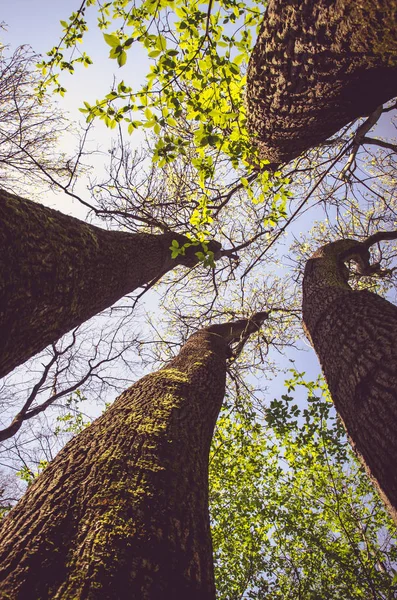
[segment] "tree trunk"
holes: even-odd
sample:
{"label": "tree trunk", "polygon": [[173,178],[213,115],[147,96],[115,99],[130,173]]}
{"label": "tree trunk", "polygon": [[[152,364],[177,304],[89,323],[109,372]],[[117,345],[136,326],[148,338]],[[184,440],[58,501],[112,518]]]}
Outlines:
{"label": "tree trunk", "polygon": [[197,260],[192,246],[185,255],[172,260],[170,248],[172,240],[177,239],[182,245],[189,240],[183,236],[172,232],[159,235],[129,233],[103,230],[51,209],[0,190],[0,378],[70,330],[111,305],[126,294],[160,276],[178,264],[193,266]]}
{"label": "tree trunk", "polygon": [[247,78],[248,123],[253,136],[258,136],[258,144],[262,157],[269,160],[274,166],[288,162],[306,150],[323,142],[342,127],[358,117],[370,114],[378,106],[397,94],[397,13],[395,0],[341,0],[270,0],[259,36],[250,60]]}
{"label": "tree trunk", "polygon": [[0,534],[0,597],[8,600],[55,599],[125,600],[209,600],[215,597],[212,554],[208,509],[208,455],[215,422],[224,396],[228,342],[241,334],[255,331],[267,315],[259,313],[254,320],[213,326],[192,335],[178,356],[163,369],[142,379],[121,395],[102,416],[65,446],[4,521]]}
{"label": "tree trunk", "polygon": [[365,290],[353,291],[347,283],[347,269],[343,262],[345,254],[352,249],[360,254],[369,252],[354,240],[341,240],[320,248],[307,263],[303,283],[303,322],[308,336],[318,356],[336,408],[343,421],[352,445],[375,484],[393,519],[397,523],[397,320],[397,307],[375,294]]}

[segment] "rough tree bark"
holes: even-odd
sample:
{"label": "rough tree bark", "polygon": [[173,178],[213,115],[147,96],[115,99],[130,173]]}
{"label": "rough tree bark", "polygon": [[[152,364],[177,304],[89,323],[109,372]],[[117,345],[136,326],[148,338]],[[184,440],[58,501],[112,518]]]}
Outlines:
{"label": "rough tree bark", "polygon": [[270,0],[259,36],[250,60],[247,78],[248,125],[253,135],[258,137],[258,144],[262,157],[268,159],[273,166],[288,162],[306,150],[324,141],[342,127],[358,117],[370,114],[380,105],[397,94],[397,13],[395,0],[291,0]]}
{"label": "rough tree bark", "polygon": [[215,422],[224,396],[228,344],[242,335],[244,339],[259,328],[268,313],[257,313],[252,319],[212,326],[191,336],[177,357],[161,370],[143,378],[121,395],[112,406],[88,428],[67,444],[3,522],[0,534],[0,597],[5,600],[57,599],[124,600],[209,600],[215,597],[208,505],[208,455]]}
{"label": "rough tree bark", "polygon": [[[198,248],[192,247],[187,250],[186,255],[171,260],[170,242],[175,239],[182,245],[189,240],[183,236],[172,232],[159,235],[106,231],[41,205],[0,190],[0,378],[70,330],[111,305],[126,294],[158,277],[179,264],[190,267],[198,262],[194,253]],[[211,242],[211,250],[220,250],[220,245],[216,242]]]}
{"label": "rough tree bark", "polygon": [[370,265],[368,248],[374,243],[382,239],[395,239],[397,235],[392,232],[388,234],[379,233],[360,243],[355,240],[343,239],[320,248],[307,262],[303,284],[303,322],[308,336],[318,356],[336,408],[343,421],[352,445],[375,484],[393,519],[397,522],[397,307],[379,296],[366,290],[354,291],[348,284],[349,271],[345,264],[347,260],[354,260],[360,274],[370,274],[379,269],[379,265]]}

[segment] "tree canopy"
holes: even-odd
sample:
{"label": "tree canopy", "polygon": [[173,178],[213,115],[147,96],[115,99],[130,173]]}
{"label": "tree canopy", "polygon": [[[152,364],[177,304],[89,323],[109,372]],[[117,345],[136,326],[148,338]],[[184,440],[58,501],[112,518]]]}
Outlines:
{"label": "tree canopy", "polygon": [[[99,120],[108,125],[110,150],[105,173],[95,171],[89,176],[87,193],[77,193],[75,186],[87,173],[84,135],[76,156],[57,171],[39,155],[32,163],[43,181],[66,192],[90,211],[87,220],[118,233],[167,235],[171,267],[161,279],[151,280],[96,318],[49,346],[36,360],[3,381],[4,428],[22,406],[46,407],[40,417],[24,422],[17,436],[3,445],[3,463],[30,484],[70,437],[81,431],[104,406],[142,374],[175,357],[184,341],[196,330],[227,319],[245,318],[262,310],[268,315],[261,330],[229,356],[226,398],[216,430],[210,461],[210,500],[218,597],[230,600],[240,598],[278,598],[361,597],[390,598],[395,593],[396,547],[391,521],[350,449],[342,425],[332,408],[325,384],[297,371],[287,375],[286,392],[270,382],[274,376],[279,383],[289,359],[306,362],[302,370],[310,371],[315,360],[309,355],[301,325],[302,277],[306,262],[318,248],[347,237],[363,242],[377,232],[396,229],[395,167],[397,144],[393,138],[395,50],[390,21],[384,31],[387,46],[389,90],[365,79],[359,97],[377,99],[358,111],[356,95],[343,121],[329,119],[314,142],[298,144],[282,134],[289,152],[266,153],[252,132],[259,120],[251,103],[252,82],[247,86],[247,67],[253,78],[262,42],[293,3],[233,2],[201,3],[185,0],[146,2],[85,0],[62,25],[62,38],[40,63],[41,81],[33,80],[41,99],[49,102],[50,90],[67,95],[64,70],[79,78],[96,58],[84,44],[88,28],[98,27],[118,74],[100,99],[81,97],[81,112],[92,135]],[[396,244],[392,239],[371,245],[371,264],[379,263],[381,268],[363,271],[351,260],[342,268],[353,290],[370,290],[394,301]],[[4,474],[4,505],[6,512],[19,494],[8,473]],[[135,57],[148,65],[145,81],[131,82],[129,68]],[[302,24],[272,38],[268,44],[285,45],[292,30],[302,35]],[[194,253],[194,267],[181,273],[172,266],[184,260],[184,253]],[[146,141],[139,150],[133,147],[135,131],[146,131]],[[371,3],[380,10],[389,15],[390,2]],[[222,253],[215,258],[210,241],[222,244]],[[311,75],[320,86],[321,75],[314,69]],[[375,30],[374,19],[367,20],[366,30]],[[94,399],[102,401],[100,407],[91,407]],[[277,114],[288,108],[286,98]]]}

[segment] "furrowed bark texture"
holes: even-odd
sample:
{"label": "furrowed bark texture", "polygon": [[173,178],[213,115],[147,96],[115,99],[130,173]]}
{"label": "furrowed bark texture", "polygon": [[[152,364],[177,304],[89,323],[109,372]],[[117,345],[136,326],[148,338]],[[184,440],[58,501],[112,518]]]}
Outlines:
{"label": "furrowed bark texture", "polygon": [[224,396],[227,344],[214,328],[200,331],[189,339],[178,356],[163,369],[142,379],[121,395],[107,412],[65,446],[4,521],[0,533],[0,597],[4,600],[90,599],[107,600],[209,600],[215,598],[211,542],[208,509],[208,454],[216,419]]}
{"label": "furrowed bark texture", "polygon": [[41,205],[0,190],[0,378],[70,330],[111,305],[128,293],[159,276],[180,263],[191,267],[197,260],[194,255],[171,260],[170,244],[176,238],[182,246],[188,239],[177,233],[167,233],[160,235],[127,233],[103,230]]}
{"label": "furrowed bark texture", "polygon": [[393,519],[397,522],[397,307],[370,291],[353,291],[347,283],[345,266],[341,260],[341,254],[358,242],[351,240],[341,240],[324,246],[316,252],[306,265],[303,287],[303,318],[305,329],[318,356],[336,408],[343,421],[352,445],[378,489]]}
{"label": "furrowed bark texture", "polygon": [[257,136],[261,156],[274,165],[288,162],[306,150],[323,142],[342,127],[358,117],[370,114],[376,107],[397,95],[397,13],[395,0],[291,0],[270,0],[259,36],[250,60],[247,77],[248,126],[253,136]]}

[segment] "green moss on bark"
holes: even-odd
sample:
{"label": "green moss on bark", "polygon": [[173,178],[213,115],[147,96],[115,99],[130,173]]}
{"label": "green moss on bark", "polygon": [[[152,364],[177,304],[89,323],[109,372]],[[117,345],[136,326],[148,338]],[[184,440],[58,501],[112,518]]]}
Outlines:
{"label": "green moss on bark", "polygon": [[204,331],[191,337],[180,353],[166,368],[144,378],[122,394],[106,413],[69,443],[45,470],[3,524],[0,535],[0,596],[19,600],[31,598],[110,600],[161,600],[165,598],[200,600],[213,600],[215,595],[208,509],[208,454],[214,426],[224,395],[227,345],[221,336]]}

